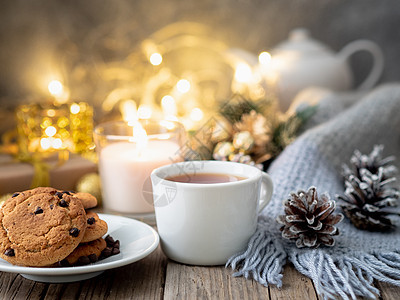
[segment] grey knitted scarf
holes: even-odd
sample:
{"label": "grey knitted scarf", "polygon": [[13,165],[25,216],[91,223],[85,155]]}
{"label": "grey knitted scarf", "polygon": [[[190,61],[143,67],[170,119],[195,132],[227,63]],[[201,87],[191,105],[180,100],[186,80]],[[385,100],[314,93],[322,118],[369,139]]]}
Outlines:
{"label": "grey knitted scarf", "polygon": [[[282,201],[293,191],[306,190],[311,186],[315,186],[320,194],[327,192],[333,200],[336,194],[342,194],[344,189],[340,173],[341,165],[348,162],[354,150],[358,149],[364,153],[370,153],[374,144],[385,144],[384,156],[396,155],[398,164],[400,159],[400,85],[392,84],[376,89],[349,107],[346,97],[334,96],[320,103],[319,110],[314,118],[314,126],[306,131],[293,143],[287,147],[273,163],[268,171],[274,181],[274,191],[272,201],[260,215],[257,231],[250,240],[247,249],[230,258],[226,265],[236,270],[233,276],[243,276],[253,279],[266,286],[272,284],[281,287],[282,269],[288,258],[297,270],[313,280],[317,292],[325,298],[332,298],[340,296],[344,299],[355,299],[357,295],[372,298],[380,292],[372,285],[374,280],[382,281],[400,286],[400,218],[393,219],[398,229],[390,233],[374,233],[358,230],[346,219],[338,224],[341,234],[335,238],[336,244],[333,248],[323,247],[315,249],[298,249],[295,244],[282,238],[279,229],[280,225],[275,221],[277,216],[283,213]],[[327,121],[317,124],[322,115]]]}

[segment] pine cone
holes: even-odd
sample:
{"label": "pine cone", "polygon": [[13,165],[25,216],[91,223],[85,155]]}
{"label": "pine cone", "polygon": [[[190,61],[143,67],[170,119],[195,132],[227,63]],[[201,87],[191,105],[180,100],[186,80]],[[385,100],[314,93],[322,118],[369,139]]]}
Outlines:
{"label": "pine cone", "polygon": [[377,173],[379,168],[383,168],[383,178],[385,179],[390,177],[397,173],[397,169],[394,165],[388,165],[395,160],[395,156],[391,156],[384,158],[382,158],[383,145],[375,145],[372,151],[369,155],[362,154],[362,153],[356,149],[350,159],[351,167],[350,167],[345,164],[343,166],[342,174],[345,179],[352,175],[356,176],[357,178],[361,178],[360,169],[366,169],[373,174]]}
{"label": "pine cone", "polygon": [[373,231],[383,231],[391,229],[395,226],[387,216],[394,213],[384,209],[389,206],[397,206],[397,202],[400,196],[399,190],[390,186],[392,182],[396,181],[396,177],[385,178],[385,171],[384,167],[379,167],[376,174],[374,174],[364,167],[359,170],[361,179],[351,174],[345,181],[345,192],[343,196],[336,197],[344,202],[341,206],[347,218],[359,229]]}
{"label": "pine cone", "polygon": [[339,234],[339,230],[334,226],[343,219],[343,214],[333,214],[336,207],[336,202],[331,200],[327,194],[323,194],[319,199],[315,187],[310,187],[307,192],[301,190],[296,193],[291,193],[289,198],[283,202],[286,215],[278,216],[277,221],[284,226],[281,227],[282,237],[287,239],[296,240],[296,246],[299,248],[306,247],[317,248],[322,244],[328,246],[333,246],[335,242],[332,236]]}
{"label": "pine cone", "polygon": [[266,118],[262,115],[253,110],[250,113],[242,115],[241,120],[234,124],[234,128],[239,132],[248,131],[254,139],[254,147],[252,148],[252,152],[256,156],[263,156],[266,152],[266,145],[270,142],[271,138],[271,126],[268,122]]}

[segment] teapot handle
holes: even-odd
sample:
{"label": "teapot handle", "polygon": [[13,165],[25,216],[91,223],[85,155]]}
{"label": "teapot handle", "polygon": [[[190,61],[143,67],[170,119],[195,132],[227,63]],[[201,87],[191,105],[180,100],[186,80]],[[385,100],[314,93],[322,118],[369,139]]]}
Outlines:
{"label": "teapot handle", "polygon": [[373,65],[369,74],[363,82],[358,86],[357,90],[366,90],[372,88],[376,84],[380,77],[382,73],[384,66],[384,57],[382,51],[379,46],[375,43],[371,41],[367,40],[357,40],[350,43],[343,48],[338,54],[343,60],[347,60],[350,56],[360,51],[367,51],[372,55],[373,59]]}

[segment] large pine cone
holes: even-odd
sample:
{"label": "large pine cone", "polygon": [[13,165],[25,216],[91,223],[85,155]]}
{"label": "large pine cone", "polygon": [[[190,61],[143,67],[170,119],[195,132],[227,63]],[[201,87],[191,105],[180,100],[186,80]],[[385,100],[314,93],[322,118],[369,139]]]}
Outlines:
{"label": "large pine cone", "polygon": [[333,246],[335,243],[333,236],[339,234],[339,230],[334,226],[343,219],[343,214],[333,214],[336,207],[336,202],[331,200],[327,194],[323,194],[319,199],[315,187],[310,187],[307,192],[301,190],[296,193],[291,193],[289,198],[283,202],[286,215],[278,216],[277,221],[283,225],[281,228],[283,238],[295,240],[298,248],[307,247],[318,248],[320,245]]}
{"label": "large pine cone", "polygon": [[384,167],[380,167],[375,175],[365,168],[360,169],[360,179],[354,175],[350,175],[345,181],[345,192],[343,196],[337,196],[337,198],[343,201],[342,208],[347,218],[359,229],[373,231],[385,231],[393,228],[393,223],[387,216],[394,213],[384,208],[397,206],[397,202],[400,196],[399,190],[389,185],[397,179],[395,177],[385,178],[384,171]]}

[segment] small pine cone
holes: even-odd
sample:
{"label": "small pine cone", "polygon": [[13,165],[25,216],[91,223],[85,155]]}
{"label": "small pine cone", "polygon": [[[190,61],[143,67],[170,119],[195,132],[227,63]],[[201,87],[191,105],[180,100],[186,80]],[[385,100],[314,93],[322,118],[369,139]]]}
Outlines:
{"label": "small pine cone", "polygon": [[400,198],[400,193],[398,189],[389,185],[397,179],[394,177],[384,178],[384,168],[380,167],[375,175],[366,169],[360,169],[360,173],[361,179],[351,174],[345,181],[346,188],[343,196],[337,196],[338,200],[342,201],[341,206],[346,217],[351,221],[353,225],[359,229],[373,231],[386,231],[391,229],[395,226],[387,216],[393,214],[393,211],[385,210],[386,207],[392,207],[397,206],[398,199]]}
{"label": "small pine cone", "polygon": [[371,153],[367,155],[360,152],[356,149],[350,159],[351,166],[344,164],[342,167],[342,174],[345,179],[352,175],[353,175],[361,179],[361,169],[366,169],[373,174],[377,174],[379,168],[383,168],[383,178],[389,178],[397,173],[397,168],[393,165],[389,164],[395,160],[395,156],[391,156],[384,158],[382,158],[383,145],[375,145]]}
{"label": "small pine cone", "polygon": [[298,248],[307,247],[316,248],[321,245],[334,246],[335,242],[332,236],[339,234],[339,230],[334,226],[343,219],[343,214],[333,214],[336,207],[336,202],[331,200],[326,193],[319,198],[315,187],[310,187],[307,192],[301,190],[296,193],[291,193],[289,198],[283,202],[286,215],[277,216],[277,222],[283,225],[281,228],[282,233],[282,237],[287,239],[296,240],[296,245]]}

